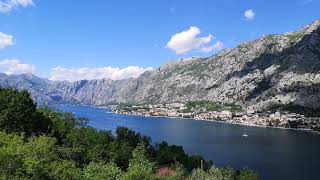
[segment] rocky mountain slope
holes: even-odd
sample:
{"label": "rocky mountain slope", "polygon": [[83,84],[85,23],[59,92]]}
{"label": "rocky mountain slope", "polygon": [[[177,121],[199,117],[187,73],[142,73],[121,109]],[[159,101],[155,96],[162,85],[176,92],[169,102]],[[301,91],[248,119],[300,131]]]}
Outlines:
{"label": "rocky mountain slope", "polygon": [[107,80],[85,80],[74,82],[53,82],[30,75],[16,75],[12,76],[0,75],[0,85],[29,89],[36,100],[40,102],[80,103],[100,105],[112,102],[155,103],[182,102],[192,100],[206,100],[241,103],[250,109],[265,109],[273,106],[287,104],[294,104],[315,109],[320,107],[320,19],[295,32],[276,35],[267,35],[253,41],[243,43],[232,49],[226,49],[213,56],[204,58],[192,58],[169,62],[156,69],[146,72],[137,78],[117,81]]}

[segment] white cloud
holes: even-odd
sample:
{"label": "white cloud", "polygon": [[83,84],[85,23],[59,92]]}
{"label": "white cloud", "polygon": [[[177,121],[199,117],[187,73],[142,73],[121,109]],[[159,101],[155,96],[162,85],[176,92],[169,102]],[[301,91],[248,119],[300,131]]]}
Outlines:
{"label": "white cloud", "polygon": [[11,0],[10,2],[15,6],[21,6],[26,7],[32,5],[33,5],[33,1],[31,0]]}
{"label": "white cloud", "polygon": [[0,11],[1,13],[5,13],[11,11],[12,7],[11,5],[5,2],[1,1],[0,2]]}
{"label": "white cloud", "polygon": [[36,69],[35,65],[28,64],[24,64],[19,61],[21,60],[13,59],[7,59],[0,61],[0,72],[2,72],[6,74],[13,74],[30,73],[34,73],[35,69]]}
{"label": "white cloud", "polygon": [[11,11],[12,10],[21,6],[22,7],[27,7],[33,5],[33,1],[31,0],[0,0],[0,12],[2,13],[6,13]]}
{"label": "white cloud", "polygon": [[302,1],[298,2],[298,5],[303,6],[310,4],[314,1],[312,0],[300,0]]}
{"label": "white cloud", "polygon": [[217,41],[216,43],[208,47],[202,47],[201,50],[203,52],[210,52],[214,50],[221,50],[223,47],[223,42],[221,41]]}
{"label": "white cloud", "polygon": [[188,30],[177,33],[171,37],[171,38],[167,44],[166,47],[172,50],[177,54],[183,54],[195,49],[199,49],[200,50],[204,49],[208,50],[209,49],[214,50],[214,48],[206,47],[208,48],[204,47],[204,46],[211,42],[214,38],[210,33],[208,36],[203,37],[199,37],[197,36],[201,33],[199,28],[194,26],[191,26]]}
{"label": "white cloud", "polygon": [[253,20],[255,16],[255,12],[251,9],[249,9],[245,11],[244,14],[245,18],[248,20]]}
{"label": "white cloud", "polygon": [[0,32],[0,49],[2,49],[10,45],[13,45],[13,37],[14,36],[10,35]]}
{"label": "white cloud", "polygon": [[144,68],[136,66],[130,66],[123,68],[112,67],[92,68],[85,67],[81,68],[74,69],[64,68],[59,66],[52,69],[51,72],[50,80],[61,80],[74,81],[86,79],[86,80],[99,79],[105,79],[118,80],[131,78],[135,78],[142,74],[143,72],[154,69],[150,67]]}

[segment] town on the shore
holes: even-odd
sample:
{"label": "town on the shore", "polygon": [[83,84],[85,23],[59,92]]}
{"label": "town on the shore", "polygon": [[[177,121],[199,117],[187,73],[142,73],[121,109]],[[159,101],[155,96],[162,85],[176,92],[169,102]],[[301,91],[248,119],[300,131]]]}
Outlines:
{"label": "town on the shore", "polygon": [[114,113],[135,115],[148,116],[160,116],[182,118],[190,118],[198,120],[219,121],[227,123],[238,124],[250,126],[269,127],[289,128],[303,130],[309,130],[320,131],[320,117],[307,117],[301,114],[285,111],[270,111],[262,112],[246,111],[236,112],[229,110],[221,110],[219,111],[209,110],[204,107],[196,106],[192,108],[188,108],[185,103],[169,103],[167,104],[131,105],[132,106],[112,106],[112,110]]}

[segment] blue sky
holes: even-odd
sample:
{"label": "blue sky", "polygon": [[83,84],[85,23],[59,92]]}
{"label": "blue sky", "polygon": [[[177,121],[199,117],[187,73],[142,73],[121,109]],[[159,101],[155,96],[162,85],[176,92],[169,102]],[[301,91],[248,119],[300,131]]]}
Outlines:
{"label": "blue sky", "polygon": [[[0,2],[0,33],[12,36],[12,43],[3,48],[0,47],[0,61],[7,60],[15,60],[24,65],[32,65],[34,73],[43,77],[52,77],[52,69],[57,67],[65,71],[72,69],[67,75],[72,76],[74,72],[80,68],[85,72],[90,71],[93,77],[106,73],[100,68],[111,66],[106,76],[111,72],[116,72],[129,66],[138,66],[142,68],[157,67],[169,60],[193,56],[210,56],[222,48],[234,47],[241,42],[254,39],[264,34],[281,33],[296,30],[320,17],[320,0],[196,0],[192,1],[184,0],[84,0],[79,1],[67,0],[0,0],[3,3],[11,5],[10,9],[1,10]],[[200,43],[191,47],[191,50],[182,50],[177,53],[176,42],[172,42],[172,46],[167,45],[174,34],[190,30],[190,26],[201,32],[195,31],[196,38],[207,38],[206,41],[189,41]],[[123,74],[131,71],[125,71],[114,76],[121,78]],[[113,67],[120,67],[114,71]],[[247,10],[247,17],[244,16]],[[139,74],[139,70],[134,69]]]}

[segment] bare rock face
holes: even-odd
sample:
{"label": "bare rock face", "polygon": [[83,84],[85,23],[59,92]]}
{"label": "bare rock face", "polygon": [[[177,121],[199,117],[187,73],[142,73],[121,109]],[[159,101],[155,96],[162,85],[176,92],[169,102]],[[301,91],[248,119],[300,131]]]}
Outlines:
{"label": "bare rock face", "polygon": [[122,97],[129,97],[127,101],[140,102],[170,102],[194,100],[207,100],[227,102],[239,102],[253,109],[261,109],[278,104],[286,104],[291,103],[313,108],[318,108],[320,105],[320,86],[319,82],[320,68],[320,20],[318,20],[296,32],[279,35],[267,35],[251,42],[242,43],[237,48],[224,50],[216,55],[206,58],[200,58],[177,61],[166,64],[131,81],[129,85],[119,91],[117,96]]}
{"label": "bare rock face", "polygon": [[50,97],[46,95],[49,81],[45,79],[40,78],[31,74],[11,75],[1,74],[0,72],[0,87],[12,87],[18,89],[24,89],[28,90],[31,94],[33,99],[37,102],[40,102],[38,103],[53,101]]}
{"label": "bare rock face", "polygon": [[[243,104],[249,109],[259,110],[282,104],[294,104],[312,108],[320,108],[320,19],[304,27],[298,31],[290,33],[275,35],[267,35],[253,41],[243,43],[232,49],[226,49],[213,56],[205,58],[191,58],[168,62],[156,69],[146,72],[137,78],[117,81],[107,80],[85,80],[74,82],[55,82],[43,80],[30,86],[21,80],[9,85],[30,90],[34,97],[42,101],[65,103],[81,103],[98,105],[115,102],[152,103],[182,102],[192,100],[207,100],[227,102],[237,102]],[[8,86],[7,78],[16,79],[10,76],[0,75],[0,85]]]}

